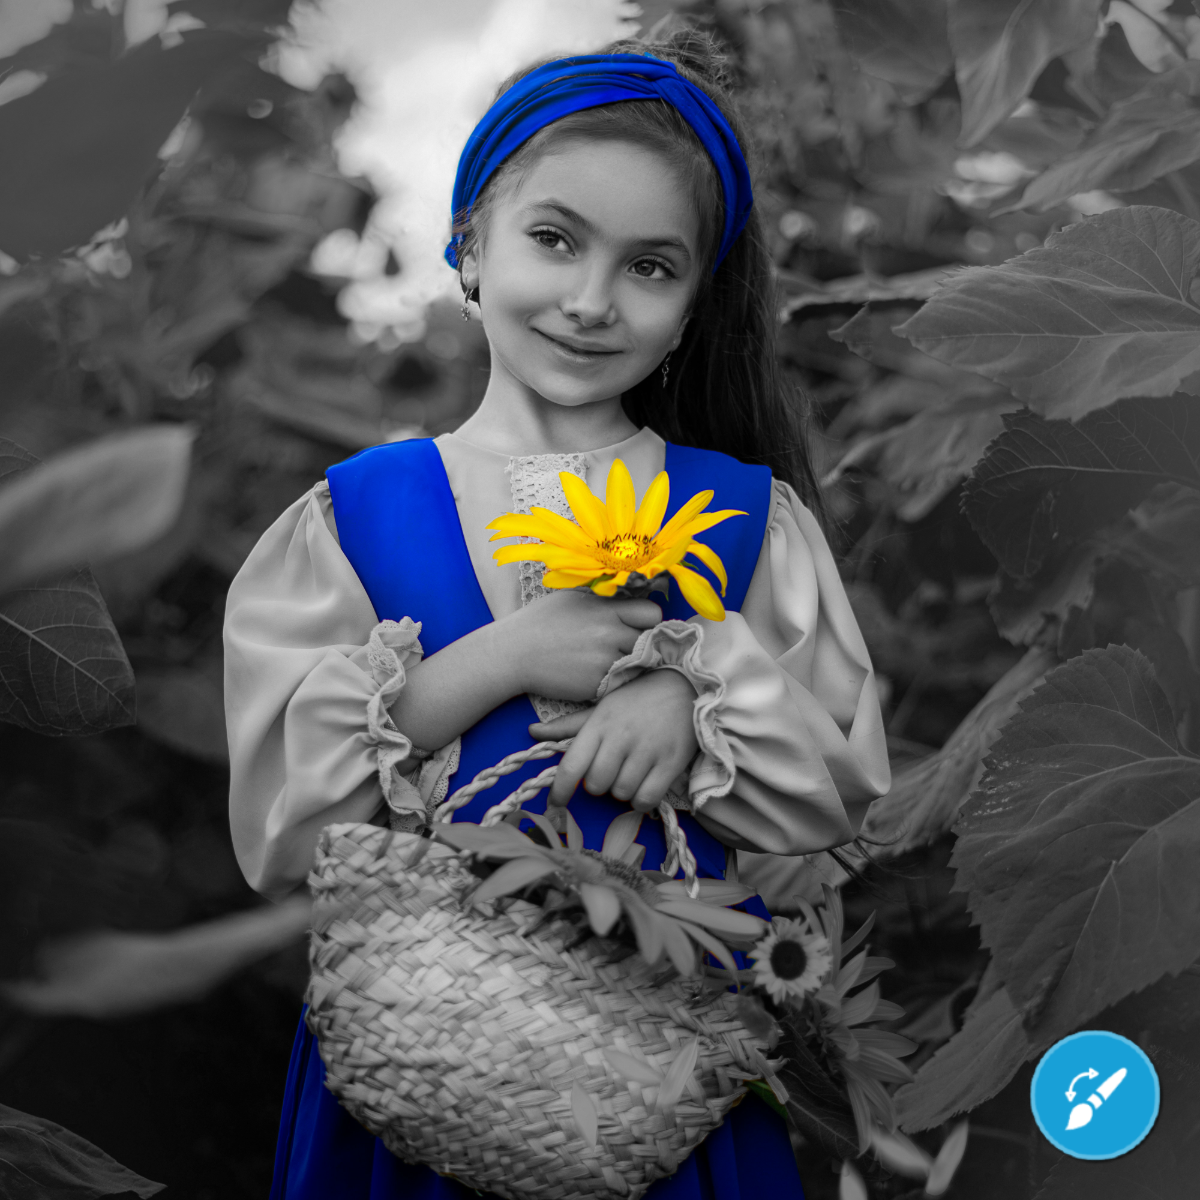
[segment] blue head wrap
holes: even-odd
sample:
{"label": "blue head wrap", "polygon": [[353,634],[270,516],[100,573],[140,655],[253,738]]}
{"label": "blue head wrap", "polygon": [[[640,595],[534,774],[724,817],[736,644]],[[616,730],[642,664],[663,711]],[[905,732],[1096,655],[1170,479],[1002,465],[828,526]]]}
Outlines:
{"label": "blue head wrap", "polygon": [[[681,75],[672,63],[640,54],[578,56],[548,63],[530,72],[496,100],[469,137],[459,162],[452,198],[452,213],[456,217],[472,207],[489,178],[506,158],[540,129],[570,113],[617,102],[660,99],[672,105],[693,129],[717,169],[724,197],[724,227],[713,270],[722,261],[746,224],[753,201],[749,172],[736,136],[711,98]],[[456,234],[445,249],[445,259],[456,268],[463,234]]]}

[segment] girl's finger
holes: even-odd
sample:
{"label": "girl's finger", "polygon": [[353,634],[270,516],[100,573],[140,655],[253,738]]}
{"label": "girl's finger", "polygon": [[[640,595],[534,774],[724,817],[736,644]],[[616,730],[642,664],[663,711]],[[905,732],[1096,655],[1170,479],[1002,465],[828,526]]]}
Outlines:
{"label": "girl's finger", "polygon": [[562,806],[567,805],[584,775],[590,767],[599,743],[597,735],[588,732],[586,728],[577,735],[575,740],[563,755],[550,790],[547,803]]}
{"label": "girl's finger", "polygon": [[610,789],[611,794],[616,798],[627,802],[632,800],[639,791],[654,764],[654,756],[646,754],[632,754],[625,759],[617,776]]}
{"label": "girl's finger", "polygon": [[625,761],[625,749],[610,737],[601,742],[584,777],[584,787],[591,795],[604,795],[610,791]]}
{"label": "girl's finger", "polygon": [[661,607],[653,601],[646,599],[617,600],[617,615],[622,622],[640,631],[657,626],[663,619]]}
{"label": "girl's finger", "polygon": [[547,722],[538,722],[530,725],[527,730],[535,740],[564,740],[569,737],[573,737],[580,732],[593,711],[591,708],[578,712],[564,715]]}
{"label": "girl's finger", "polygon": [[616,644],[621,657],[631,653],[641,633],[638,629],[631,627],[625,627],[616,635]]}
{"label": "girl's finger", "polygon": [[633,799],[633,806],[640,811],[646,812],[653,811],[665,796],[671,785],[678,776],[678,771],[673,772],[669,766],[665,767],[661,764],[656,764],[645,775]]}

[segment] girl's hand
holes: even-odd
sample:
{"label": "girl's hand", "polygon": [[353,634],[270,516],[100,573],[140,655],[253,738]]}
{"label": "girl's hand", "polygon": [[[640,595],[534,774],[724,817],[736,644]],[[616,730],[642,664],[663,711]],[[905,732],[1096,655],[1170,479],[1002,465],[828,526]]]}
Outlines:
{"label": "girl's hand", "polygon": [[661,609],[652,600],[603,598],[584,591],[564,591],[544,597],[497,623],[496,632],[505,649],[514,679],[519,683],[519,690],[561,700],[591,701],[612,664],[631,651],[640,633],[662,622]]}
{"label": "girl's hand", "polygon": [[530,734],[540,740],[556,740],[575,735],[575,741],[562,758],[547,804],[566,805],[582,778],[586,791],[595,795],[610,793],[618,799],[630,801],[638,811],[651,812],[694,757],[698,746],[693,723],[694,688],[682,674],[668,668],[649,672],[608,694],[589,712],[568,715],[551,722],[530,725]]}

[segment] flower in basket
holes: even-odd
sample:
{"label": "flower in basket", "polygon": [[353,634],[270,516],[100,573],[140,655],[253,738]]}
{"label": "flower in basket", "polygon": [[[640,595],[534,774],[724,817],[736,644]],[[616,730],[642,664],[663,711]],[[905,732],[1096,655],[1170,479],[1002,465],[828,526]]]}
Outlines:
{"label": "flower in basket", "polygon": [[493,539],[515,536],[536,539],[538,544],[520,543],[499,548],[494,555],[498,565],[526,561],[543,562],[547,569],[542,581],[547,588],[587,587],[599,595],[642,595],[665,588],[666,577],[674,578],[687,602],[701,615],[720,622],[725,614],[721,601],[708,580],[682,562],[689,553],[710,569],[720,582],[723,595],[728,579],[719,555],[694,537],[734,515],[747,515],[739,510],[703,511],[714,497],[710,489],[691,497],[664,526],[663,521],[669,498],[668,472],[659,472],[637,507],[632,479],[623,461],[616,458],[608,474],[605,502],[591,492],[585,481],[567,471],[559,474],[575,522],[542,507],[533,507],[529,514],[504,514],[489,524]]}
{"label": "flower in basket", "polygon": [[801,921],[778,917],[772,921],[772,930],[749,957],[756,960],[754,983],[769,994],[775,1002],[781,1004],[790,999],[798,1001],[815,992],[824,981],[831,965],[829,942],[818,925],[815,929],[808,919]]}
{"label": "flower in basket", "polygon": [[697,974],[701,951],[707,951],[736,977],[737,968],[728,946],[747,947],[762,937],[766,924],[760,918],[724,907],[745,901],[754,892],[740,885],[712,879],[700,879],[698,898],[689,898],[684,881],[671,880],[660,872],[637,869],[645,849],[634,842],[643,815],[637,812],[624,813],[611,823],[600,852],[585,849],[580,829],[567,812],[567,844],[564,848],[551,822],[543,815],[519,809],[508,819],[532,821],[545,837],[547,844],[538,843],[508,822],[486,827],[470,824],[439,824],[434,827],[436,838],[479,859],[501,862],[470,895],[473,903],[511,895],[539,885],[551,888],[545,908],[548,917],[581,908],[593,933],[602,937],[611,935],[620,921],[644,959],[653,966],[666,956],[682,976]]}
{"label": "flower in basket", "polygon": [[895,964],[889,959],[871,956],[864,943],[874,923],[874,913],[852,937],[843,939],[844,919],[839,893],[825,885],[825,903],[819,914],[801,900],[803,920],[774,919],[770,933],[750,951],[755,963],[748,988],[739,1002],[742,1018],[751,1030],[768,1037],[781,1064],[764,1072],[764,1081],[751,1087],[783,1110],[794,1127],[846,1160],[866,1152],[882,1130],[893,1135],[897,1124],[894,1106],[886,1085],[910,1082],[914,1075],[899,1059],[915,1050],[917,1044],[897,1033],[872,1027],[869,1023],[899,1019],[905,1010],[882,998],[875,977]]}

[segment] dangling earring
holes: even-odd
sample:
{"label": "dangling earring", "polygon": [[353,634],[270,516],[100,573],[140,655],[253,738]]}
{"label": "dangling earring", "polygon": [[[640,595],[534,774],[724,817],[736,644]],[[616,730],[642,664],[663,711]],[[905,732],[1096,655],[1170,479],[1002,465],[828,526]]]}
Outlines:
{"label": "dangling earring", "polygon": [[663,389],[667,389],[670,365],[671,351],[669,351],[662,364],[661,371],[662,385]]}
{"label": "dangling earring", "polygon": [[465,291],[461,311],[464,322],[470,322],[471,318],[469,305],[472,300],[478,302],[479,291],[478,287]]}

